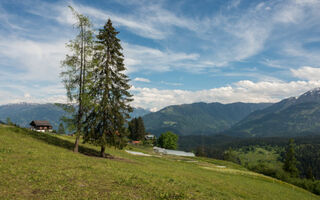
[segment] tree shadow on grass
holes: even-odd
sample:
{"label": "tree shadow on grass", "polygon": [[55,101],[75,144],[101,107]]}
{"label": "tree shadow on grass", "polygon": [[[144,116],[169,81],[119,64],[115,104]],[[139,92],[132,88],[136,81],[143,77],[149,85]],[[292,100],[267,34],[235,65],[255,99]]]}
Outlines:
{"label": "tree shadow on grass", "polygon": [[[14,127],[12,128],[14,132],[27,134],[32,137],[39,140],[43,141],[51,145],[59,146],[60,147],[73,151],[74,145],[74,143],[57,137],[48,133],[44,133],[28,130],[30,129],[24,128]],[[101,158],[100,156],[100,152],[96,150],[86,147],[79,145],[79,153],[89,156],[92,156]],[[111,155],[109,156],[106,157],[108,158],[113,158]]]}

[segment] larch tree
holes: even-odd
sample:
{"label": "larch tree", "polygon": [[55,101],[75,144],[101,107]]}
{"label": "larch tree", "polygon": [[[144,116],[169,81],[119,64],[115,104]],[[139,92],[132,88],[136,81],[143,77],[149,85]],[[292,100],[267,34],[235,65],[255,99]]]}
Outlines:
{"label": "larch tree", "polygon": [[124,139],[126,135],[126,129],[124,125],[129,117],[129,113],[132,112],[132,108],[129,103],[132,101],[132,96],[129,92],[130,87],[129,83],[129,79],[125,74],[124,56],[122,52],[120,41],[117,37],[118,32],[116,30],[113,26],[111,20],[109,19],[102,29],[99,30],[95,47],[94,64],[93,76],[89,91],[92,98],[91,104],[85,124],[86,124],[84,137],[84,141],[92,143],[101,147],[101,157],[106,157],[105,150],[107,145],[118,147],[120,148],[124,146]]}
{"label": "larch tree", "polygon": [[[75,127],[75,132],[76,138],[74,148],[74,152],[78,152],[78,148],[79,144],[80,136],[83,130],[83,123],[85,119],[85,114],[88,109],[87,106],[89,101],[88,90],[89,74],[91,73],[92,65],[93,48],[94,44],[92,27],[89,18],[79,13],[73,8],[70,5],[69,7],[76,19],[76,22],[74,26],[78,31],[78,35],[73,40],[69,41],[67,45],[72,55],[67,54],[65,60],[62,61],[63,72],[62,70],[61,75],[64,85],[67,91],[67,95],[69,104],[76,103],[77,105],[76,110],[75,108],[71,119],[74,123]],[[72,105],[68,107],[73,107]]]}

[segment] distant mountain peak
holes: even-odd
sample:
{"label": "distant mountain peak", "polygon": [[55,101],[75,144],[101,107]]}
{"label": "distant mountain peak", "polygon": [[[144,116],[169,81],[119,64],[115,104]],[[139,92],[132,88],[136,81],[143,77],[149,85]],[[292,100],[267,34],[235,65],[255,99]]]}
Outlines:
{"label": "distant mountain peak", "polygon": [[318,87],[306,92],[298,97],[297,102],[297,103],[314,102],[319,102],[320,104],[320,88]]}
{"label": "distant mountain peak", "polygon": [[319,95],[320,97],[320,87],[318,87],[313,89],[309,91],[308,91],[301,95],[302,96],[306,96],[310,95],[314,96],[315,95]]}

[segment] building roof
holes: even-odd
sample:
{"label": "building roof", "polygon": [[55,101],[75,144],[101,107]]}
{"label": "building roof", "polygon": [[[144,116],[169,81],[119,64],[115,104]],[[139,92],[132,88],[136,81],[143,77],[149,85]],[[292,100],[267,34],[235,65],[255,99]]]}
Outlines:
{"label": "building roof", "polygon": [[156,136],[152,134],[148,134],[144,136],[150,137],[154,137]]}
{"label": "building roof", "polygon": [[147,135],[145,135],[145,139],[155,139],[157,137],[155,135],[149,134]]}
{"label": "building roof", "polygon": [[32,126],[48,126],[52,127],[52,126],[49,121],[34,120],[29,124]]}
{"label": "building roof", "polygon": [[158,147],[153,147],[154,152],[168,155],[184,156],[189,157],[195,157],[195,154],[191,152],[187,152],[174,150],[171,150]]}

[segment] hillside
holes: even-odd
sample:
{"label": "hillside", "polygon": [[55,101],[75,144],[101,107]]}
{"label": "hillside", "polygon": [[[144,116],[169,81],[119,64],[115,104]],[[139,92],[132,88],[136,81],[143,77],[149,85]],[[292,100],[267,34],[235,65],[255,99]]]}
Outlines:
{"label": "hillside", "polygon": [[[201,158],[190,159],[181,157],[159,156],[144,157],[131,155],[122,150],[116,150],[110,147],[106,150],[116,158],[112,159],[103,159],[93,156],[96,151],[94,147],[87,145],[81,146],[80,151],[84,154],[75,154],[71,151],[73,139],[69,136],[59,137],[51,135],[37,133],[17,128],[0,125],[0,199],[7,199],[280,199],[300,200],[305,199],[319,199],[316,195],[294,186],[265,176],[248,171],[238,165],[223,161]],[[153,154],[147,149],[137,149],[149,153]]]}
{"label": "hillside", "polygon": [[226,130],[254,111],[265,108],[271,105],[267,103],[260,103],[256,104],[252,103],[234,103],[230,104],[212,103],[194,103],[190,104],[176,105],[167,107],[157,112],[147,114],[143,118],[147,131],[158,135],[166,131],[172,131],[180,135],[213,134]]}
{"label": "hillside", "polygon": [[293,97],[291,98],[285,99],[267,108],[252,113],[247,117],[243,120],[236,124],[228,133],[239,136],[257,136],[261,137],[280,136],[282,137],[287,136],[291,136],[316,135],[320,135],[320,89],[314,89],[303,94],[297,98]]}
{"label": "hillside", "polygon": [[[64,110],[54,104],[50,103],[44,104],[18,103],[20,104],[9,104],[0,106],[0,120],[5,122],[8,116],[12,122],[20,126],[25,127],[29,127],[29,123],[33,120],[47,120],[52,124],[53,128],[57,130],[60,123],[60,118],[65,114]],[[136,108],[131,114],[132,117],[136,117],[144,115],[150,112],[146,110],[141,108]]]}

